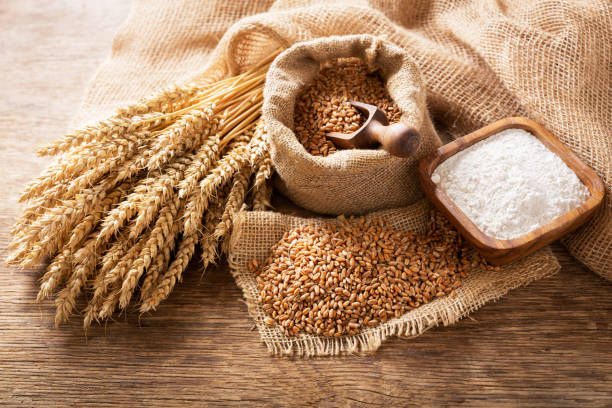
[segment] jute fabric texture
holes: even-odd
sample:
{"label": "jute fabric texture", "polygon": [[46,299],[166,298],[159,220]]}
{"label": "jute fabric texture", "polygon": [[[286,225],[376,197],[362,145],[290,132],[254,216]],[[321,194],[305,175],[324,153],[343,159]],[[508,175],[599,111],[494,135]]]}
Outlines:
{"label": "jute fabric texture", "polygon": [[[426,104],[426,93],[419,69],[413,59],[399,47],[369,35],[353,35],[349,36],[332,36],[296,44],[276,58],[267,74],[264,95],[263,116],[271,143],[271,153],[275,169],[281,182],[277,184],[283,193],[300,206],[319,213],[330,214],[361,214],[380,209],[395,208],[411,204],[423,197],[417,175],[418,160],[442,145],[428,114]],[[381,75],[390,95],[402,112],[401,121],[419,131],[421,138],[421,145],[415,155],[409,158],[394,157],[383,150],[369,149],[346,149],[326,157],[311,155],[298,141],[293,131],[294,104],[301,91],[308,86],[319,71],[321,63],[335,58],[360,58],[370,72],[375,71]]]}
{"label": "jute fabric texture", "polygon": [[[269,327],[263,322],[266,315],[259,299],[259,291],[255,277],[248,267],[249,262],[256,258],[261,264],[269,255],[270,248],[291,228],[310,223],[314,225],[334,220],[302,218],[270,212],[245,212],[238,216],[231,239],[229,261],[232,273],[246,300],[250,314],[253,318],[264,342],[272,354],[280,355],[317,356],[374,351],[390,336],[416,336],[435,326],[452,324],[488,302],[498,299],[511,290],[557,272],[560,268],[549,247],[547,247],[519,261],[503,267],[498,271],[490,271],[475,267],[471,269],[454,296],[450,295],[435,300],[377,326],[362,330],[359,334],[334,338],[304,334],[294,337],[285,336],[276,325]],[[425,199],[407,207],[371,213],[366,218],[383,218],[393,229],[425,233],[431,204]]]}
{"label": "jute fabric texture", "polygon": [[419,68],[425,85],[427,106],[438,131],[458,137],[500,118],[517,115],[529,116],[552,131],[598,173],[605,182],[606,196],[603,206],[589,222],[563,240],[569,251],[589,268],[608,279],[612,279],[612,203],[610,199],[612,179],[612,4],[607,0],[562,1],[554,0],[375,1],[334,2],[330,1],[200,1],[136,0],[127,20],[116,35],[110,57],[99,69],[84,98],[83,108],[73,124],[81,124],[104,118],[117,108],[177,83],[217,79],[240,71],[279,46],[286,48],[298,42],[335,35],[370,34],[394,43],[411,57]]}

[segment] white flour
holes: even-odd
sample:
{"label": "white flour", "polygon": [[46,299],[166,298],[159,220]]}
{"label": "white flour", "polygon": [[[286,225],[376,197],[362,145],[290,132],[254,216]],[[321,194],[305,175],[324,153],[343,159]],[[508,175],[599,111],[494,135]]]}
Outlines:
{"label": "white flour", "polygon": [[452,156],[437,167],[432,175],[432,181],[441,187],[460,209],[486,234],[498,239],[509,239],[516,238],[541,226],[584,203],[590,195],[587,188],[570,168],[555,154],[549,150],[533,134],[521,129],[507,129],[471,146]]}

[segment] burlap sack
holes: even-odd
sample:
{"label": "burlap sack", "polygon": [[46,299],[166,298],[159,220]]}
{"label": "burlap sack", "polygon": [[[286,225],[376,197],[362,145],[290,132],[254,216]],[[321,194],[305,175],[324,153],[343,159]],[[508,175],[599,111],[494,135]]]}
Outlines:
{"label": "burlap sack", "polygon": [[[258,299],[259,292],[255,277],[248,269],[247,264],[254,259],[262,262],[268,257],[270,249],[286,231],[301,224],[330,222],[330,219],[307,219],[271,212],[241,212],[236,219],[230,245],[229,263],[231,271],[247,302],[249,313],[253,317],[262,339],[271,353],[282,355],[312,356],[335,355],[343,353],[368,352],[376,350],[388,336],[416,336],[433,327],[440,325],[451,325],[488,302],[498,299],[509,291],[538,279],[555,274],[560,268],[550,249],[545,248],[522,260],[506,266],[498,272],[473,268],[455,295],[439,298],[376,327],[366,329],[358,335],[333,338],[303,334],[296,337],[287,337],[276,327],[267,327],[264,322],[265,313]],[[365,217],[382,217],[395,229],[425,233],[431,205],[427,200],[422,200],[408,207],[377,212]]]}
{"label": "burlap sack", "polygon": [[[423,197],[417,177],[418,160],[441,145],[428,114],[426,104],[426,94],[419,70],[412,58],[399,48],[390,43],[369,35],[334,36],[296,44],[277,57],[267,73],[264,94],[263,116],[270,139],[273,164],[281,181],[278,185],[283,193],[300,206],[316,212],[327,214],[360,214],[380,209],[401,207],[413,203]],[[385,82],[389,93],[402,112],[401,122],[416,128],[421,133],[422,145],[413,157],[404,159],[392,156],[384,150],[366,149],[354,149],[342,150],[325,157],[311,155],[297,139],[293,131],[294,106],[299,93],[310,84],[319,71],[321,62],[348,57],[356,57],[361,59],[370,71],[378,70]]]}
{"label": "burlap sack", "polygon": [[115,109],[176,83],[206,77],[213,79],[243,70],[273,48],[332,35],[371,34],[394,43],[416,60],[427,89],[427,106],[440,131],[458,137],[500,118],[517,115],[527,116],[541,123],[564,142],[602,177],[606,192],[605,202],[592,220],[563,240],[569,251],[592,270],[612,281],[612,29],[612,3],[608,0],[565,1],[561,0],[485,0],[404,2],[371,0],[335,1],[256,0],[247,2],[219,0],[183,2],[164,0],[135,0],[129,17],[116,35],[110,58],[98,71],[87,92],[82,109],[74,124],[104,118]]}

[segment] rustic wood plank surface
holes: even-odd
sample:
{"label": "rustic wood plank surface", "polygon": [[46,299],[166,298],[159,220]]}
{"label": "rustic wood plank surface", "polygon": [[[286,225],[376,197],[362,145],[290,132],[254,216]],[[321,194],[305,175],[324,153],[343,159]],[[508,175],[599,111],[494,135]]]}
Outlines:
{"label": "rustic wood plank surface", "polygon": [[[391,339],[375,355],[307,360],[271,358],[253,329],[240,293],[224,265],[202,277],[197,264],[191,267],[184,280],[157,313],[139,319],[134,311],[104,327],[94,327],[85,336],[78,318],[57,330],[52,325],[54,310],[52,303],[34,304],[40,269],[20,270],[0,265],[0,406],[209,405],[285,406],[290,405],[352,406],[431,406],[464,404],[470,406],[611,406],[612,398],[612,284],[585,270],[556,243],[553,247],[563,267],[560,274],[514,291],[454,326],[434,329],[414,340]],[[0,256],[5,257],[9,226],[19,210],[15,200],[23,185],[47,164],[33,154],[37,145],[60,137],[78,106],[87,82],[109,51],[113,34],[128,13],[129,3],[120,1],[88,2],[22,0],[0,2],[0,76],[3,80],[0,89],[0,171],[4,179],[0,189]]]}

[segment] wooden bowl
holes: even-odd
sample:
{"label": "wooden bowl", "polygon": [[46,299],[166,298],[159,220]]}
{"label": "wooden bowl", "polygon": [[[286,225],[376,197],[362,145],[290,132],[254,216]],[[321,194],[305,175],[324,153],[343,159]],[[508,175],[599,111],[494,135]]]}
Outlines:
{"label": "wooden bowl", "polygon": [[[602,202],[604,194],[604,187],[600,178],[567,147],[542,126],[527,118],[521,117],[510,117],[493,123],[441,147],[419,162],[419,178],[424,191],[438,209],[447,217],[463,236],[475,246],[476,250],[486,258],[492,265],[501,265],[509,263],[537,250],[577,228],[591,216]],[[583,204],[542,226],[517,238],[506,240],[496,239],[483,233],[455,204],[442,189],[431,180],[431,176],[438,165],[456,153],[492,135],[509,128],[520,128],[528,131],[536,137],[550,150],[559,156],[587,187],[591,196]]]}

